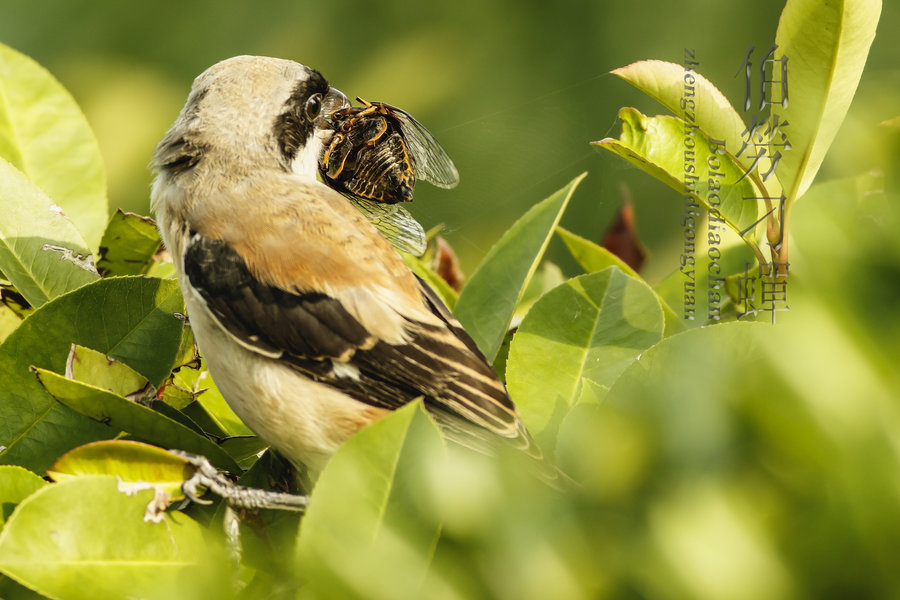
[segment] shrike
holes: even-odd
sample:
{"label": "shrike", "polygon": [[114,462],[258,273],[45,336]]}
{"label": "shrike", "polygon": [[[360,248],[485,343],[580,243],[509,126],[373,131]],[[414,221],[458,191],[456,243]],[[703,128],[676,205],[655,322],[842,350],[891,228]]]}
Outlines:
{"label": "shrike", "polygon": [[343,441],[364,426],[419,397],[450,439],[475,447],[489,445],[498,437],[533,450],[532,441],[502,383],[469,337],[436,295],[410,272],[396,251],[348,200],[316,179],[319,160],[332,132],[326,117],[349,103],[314,69],[291,61],[242,55],[216,64],[196,78],[183,110],[155,150],[152,201],[163,241],[171,252],[195,337],[218,388],[239,417],[265,441],[291,461],[319,471]]}

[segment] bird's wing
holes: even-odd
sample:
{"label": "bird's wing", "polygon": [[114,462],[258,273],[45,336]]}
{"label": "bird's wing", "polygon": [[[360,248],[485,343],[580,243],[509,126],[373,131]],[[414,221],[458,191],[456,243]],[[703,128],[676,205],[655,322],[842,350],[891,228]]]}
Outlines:
{"label": "bird's wing", "polygon": [[[336,193],[340,208],[322,212],[322,221],[310,224],[325,197],[329,203],[333,197],[315,189],[301,212],[285,220],[277,210],[266,216],[265,225],[254,229],[250,215],[219,237],[192,230],[184,253],[184,272],[220,325],[245,346],[289,365],[307,376],[339,390],[358,401],[391,410],[422,397],[426,407],[453,437],[466,444],[482,446],[488,432],[530,446],[530,440],[504,387],[482,354],[440,300],[410,273],[396,253],[363,218]],[[287,222],[292,240],[278,239],[287,235],[281,221]]]}

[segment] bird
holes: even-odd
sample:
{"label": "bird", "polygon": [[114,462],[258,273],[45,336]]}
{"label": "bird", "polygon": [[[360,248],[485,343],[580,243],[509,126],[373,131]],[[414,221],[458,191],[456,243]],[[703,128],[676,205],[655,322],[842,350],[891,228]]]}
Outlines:
{"label": "bird", "polygon": [[237,56],[212,65],[195,79],[183,108],[153,153],[152,205],[162,240],[172,256],[191,328],[212,377],[230,407],[261,439],[296,466],[320,473],[340,445],[363,427],[418,399],[450,440],[479,450],[502,442],[538,455],[538,450],[505,387],[475,343],[435,293],[410,271],[394,248],[346,198],[317,179],[318,163],[333,131],[326,116],[350,104],[318,71],[291,60],[257,56]]}

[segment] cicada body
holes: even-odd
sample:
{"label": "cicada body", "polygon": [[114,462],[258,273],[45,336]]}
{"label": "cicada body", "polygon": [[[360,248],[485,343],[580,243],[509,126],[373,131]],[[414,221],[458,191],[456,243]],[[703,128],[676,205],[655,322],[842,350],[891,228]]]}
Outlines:
{"label": "cicada body", "polygon": [[365,106],[345,108],[334,112],[331,116],[335,131],[321,158],[320,171],[325,181],[339,191],[358,198],[391,204],[412,200],[415,183],[419,178],[444,188],[454,187],[458,182],[458,174],[452,161],[440,145],[427,130],[405,111],[380,102],[369,102],[356,98]]}

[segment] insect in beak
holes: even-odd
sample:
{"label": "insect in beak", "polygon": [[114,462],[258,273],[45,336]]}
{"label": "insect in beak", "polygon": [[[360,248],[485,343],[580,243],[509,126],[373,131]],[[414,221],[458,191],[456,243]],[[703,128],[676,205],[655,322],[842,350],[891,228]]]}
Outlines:
{"label": "insect in beak", "polygon": [[335,133],[320,159],[320,173],[327,184],[341,192],[355,197],[389,204],[412,201],[414,187],[418,178],[443,188],[452,188],[457,184],[459,177],[453,162],[432,135],[417,121],[403,110],[381,102],[370,102],[356,98],[364,106],[347,108],[330,113]]}
{"label": "insect in beak", "polygon": [[330,141],[325,146],[319,161],[319,171],[322,181],[348,198],[398,250],[418,256],[425,252],[427,241],[424,228],[399,204],[413,200],[413,189],[418,178],[442,188],[452,188],[458,183],[459,177],[453,162],[427,129],[403,110],[381,102],[368,102],[357,97],[362,106],[352,107],[345,97],[329,99],[330,91],[323,109],[333,133]]}

